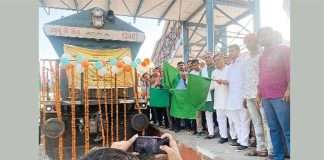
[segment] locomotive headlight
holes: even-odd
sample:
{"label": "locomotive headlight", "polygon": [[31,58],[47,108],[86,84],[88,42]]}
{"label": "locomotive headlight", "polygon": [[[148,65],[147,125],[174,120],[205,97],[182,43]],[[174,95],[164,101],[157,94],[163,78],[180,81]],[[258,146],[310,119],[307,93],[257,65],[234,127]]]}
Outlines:
{"label": "locomotive headlight", "polygon": [[52,111],[52,107],[51,106],[47,106],[46,109],[48,111]]}

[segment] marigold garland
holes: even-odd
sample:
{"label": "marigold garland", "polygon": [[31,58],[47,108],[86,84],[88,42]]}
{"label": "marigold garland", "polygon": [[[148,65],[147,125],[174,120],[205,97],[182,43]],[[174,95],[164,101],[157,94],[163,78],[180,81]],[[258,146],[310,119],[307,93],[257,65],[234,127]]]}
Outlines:
{"label": "marigold garland", "polygon": [[89,107],[88,90],[88,68],[86,68],[88,67],[84,68],[84,102],[85,116],[84,114],[85,118],[85,131],[84,135],[85,139],[84,154],[86,154],[88,153],[90,148],[90,144],[89,139],[90,141],[89,125],[90,121],[89,123]]}
{"label": "marigold garland", "polygon": [[106,145],[105,144],[105,137],[103,123],[102,113],[101,106],[101,97],[99,85],[100,78],[98,73],[98,69],[96,72],[97,86],[97,95],[98,105],[99,115],[100,123],[102,138],[102,146]]}
{"label": "marigold garland", "polygon": [[76,132],[76,113],[75,96],[75,69],[73,65],[70,70],[71,76],[71,112],[72,116],[71,120],[72,134],[72,160],[77,160],[77,155]]}

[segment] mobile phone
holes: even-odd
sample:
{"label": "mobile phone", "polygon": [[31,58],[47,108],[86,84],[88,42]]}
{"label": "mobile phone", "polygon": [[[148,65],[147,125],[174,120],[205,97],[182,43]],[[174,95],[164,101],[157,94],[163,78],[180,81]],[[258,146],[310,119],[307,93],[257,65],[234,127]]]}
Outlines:
{"label": "mobile phone", "polygon": [[155,136],[138,136],[136,140],[133,145],[134,145],[134,151],[139,153],[142,154],[165,154],[165,152],[161,150],[160,151],[160,146],[165,145],[169,145],[169,140],[166,138],[163,139],[159,137]]}

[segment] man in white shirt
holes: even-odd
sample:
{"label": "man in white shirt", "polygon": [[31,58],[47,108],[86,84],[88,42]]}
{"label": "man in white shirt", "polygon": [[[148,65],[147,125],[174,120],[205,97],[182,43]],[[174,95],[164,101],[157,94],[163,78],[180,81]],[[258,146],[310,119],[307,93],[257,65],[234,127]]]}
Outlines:
{"label": "man in white shirt", "polygon": [[228,72],[227,77],[229,85],[229,91],[227,101],[227,105],[229,112],[229,119],[233,122],[234,128],[237,134],[238,138],[237,143],[233,143],[232,146],[236,146],[238,151],[247,149],[249,144],[248,144],[250,129],[250,119],[247,110],[243,106],[243,95],[244,97],[243,90],[243,66],[245,62],[246,57],[240,54],[240,49],[238,45],[230,45],[229,48],[229,56],[232,63],[228,67]]}
{"label": "man in white shirt", "polygon": [[[253,156],[261,156],[263,157],[272,154],[272,146],[270,138],[268,134],[269,130],[266,123],[266,119],[264,113],[263,108],[259,108],[256,104],[257,90],[257,86],[259,79],[258,77],[259,73],[259,61],[261,53],[260,48],[258,47],[256,34],[253,33],[248,35],[244,38],[244,42],[249,52],[249,57],[244,65],[243,78],[244,100],[244,105],[245,103],[252,121],[255,132],[256,138],[256,150],[253,150],[246,155]],[[268,141],[266,138],[264,137],[268,137]]]}
{"label": "man in white shirt", "polygon": [[[228,94],[228,89],[227,72],[228,68],[225,64],[225,57],[222,55],[218,56],[214,56],[216,57],[214,58],[216,67],[214,71],[212,73],[211,80],[212,78],[211,87],[209,88],[214,89],[214,109],[216,110],[218,127],[219,127],[220,138],[219,143],[223,144],[224,143],[228,141],[227,119],[228,115],[227,107],[226,103]],[[236,133],[231,130],[230,129],[230,134],[232,139],[236,139]]]}
{"label": "man in white shirt", "polygon": [[[207,139],[211,139],[216,138],[215,136],[215,132],[214,127],[215,129],[213,118],[213,114],[214,112],[212,95],[210,90],[207,97],[205,105],[202,109],[205,113],[205,118],[207,126],[208,136],[204,137]],[[211,74],[214,69],[213,59],[212,58],[209,53],[206,54],[209,54],[202,59],[205,59],[201,63],[202,70],[201,73],[202,76],[207,78],[211,78]]]}

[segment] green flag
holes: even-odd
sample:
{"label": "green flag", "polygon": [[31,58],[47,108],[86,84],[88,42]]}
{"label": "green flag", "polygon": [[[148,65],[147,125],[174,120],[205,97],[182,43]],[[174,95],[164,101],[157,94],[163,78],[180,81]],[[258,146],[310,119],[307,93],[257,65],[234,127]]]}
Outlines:
{"label": "green flag", "polygon": [[199,109],[200,109],[203,107],[204,107],[208,94],[211,80],[200,76],[194,75],[189,75],[187,91],[190,98],[188,98],[188,100],[191,104]]}
{"label": "green flag", "polygon": [[175,89],[171,90],[171,116],[178,118],[189,119],[195,119],[196,113],[197,111],[202,109],[204,107],[209,90],[210,83],[210,79],[204,78],[200,76],[192,75],[190,73],[188,80],[187,90],[177,90]]}
{"label": "green flag", "polygon": [[171,92],[171,104],[170,115],[173,117],[184,119],[195,119],[196,111],[195,107],[189,102],[187,101],[188,99],[188,94],[187,90],[180,90],[172,89]]}
{"label": "green flag", "polygon": [[169,91],[167,89],[151,88],[150,89],[150,107],[160,107],[164,108],[169,106],[169,96],[170,98]]}
{"label": "green flag", "polygon": [[163,77],[164,87],[168,89],[171,89],[176,88],[177,85],[180,78],[180,75],[178,70],[166,62],[164,62],[163,65]]}
{"label": "green flag", "polygon": [[180,75],[177,69],[173,67],[169,64],[166,61],[163,65],[164,81],[164,86],[170,91],[171,95],[171,108],[170,112],[171,116],[178,118],[189,119],[195,119],[196,112],[202,108],[205,104],[206,99],[209,91],[210,79],[204,78],[200,76],[192,75],[188,75],[188,82],[187,89],[183,90],[179,90],[175,89],[178,83],[179,83]]}

